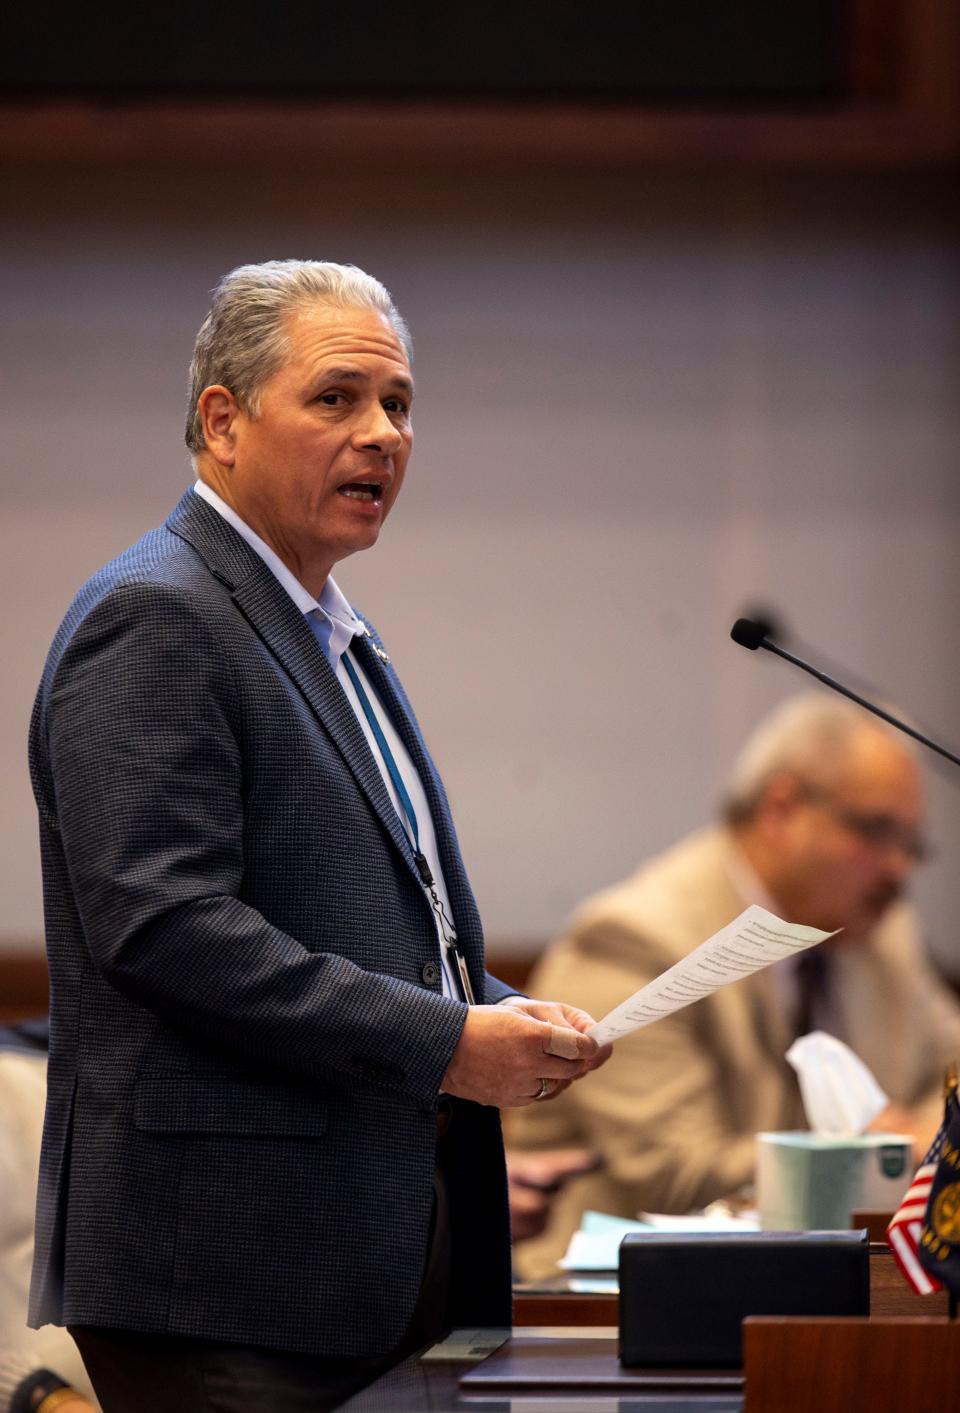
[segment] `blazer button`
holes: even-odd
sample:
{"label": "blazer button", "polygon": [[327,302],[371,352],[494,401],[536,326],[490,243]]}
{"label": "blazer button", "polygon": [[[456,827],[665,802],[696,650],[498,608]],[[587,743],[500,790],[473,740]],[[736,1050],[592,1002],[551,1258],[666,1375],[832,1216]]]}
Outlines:
{"label": "blazer button", "polygon": [[422,967],[420,975],[423,982],[428,985],[435,985],[440,979],[440,969],[435,963],[429,962]]}

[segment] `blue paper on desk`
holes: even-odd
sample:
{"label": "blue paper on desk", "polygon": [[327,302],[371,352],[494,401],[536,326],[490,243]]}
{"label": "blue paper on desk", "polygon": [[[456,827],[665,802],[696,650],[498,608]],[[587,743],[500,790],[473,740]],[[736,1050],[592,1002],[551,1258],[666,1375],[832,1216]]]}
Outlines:
{"label": "blue paper on desk", "polygon": [[644,1213],[641,1219],[630,1219],[589,1210],[584,1212],[579,1229],[572,1236],[566,1252],[559,1264],[563,1270],[585,1272],[610,1272],[618,1269],[620,1243],[625,1235],[636,1232],[701,1232],[758,1231],[759,1225],[755,1212],[732,1217],[725,1209],[712,1211],[709,1207],[703,1212],[683,1216]]}

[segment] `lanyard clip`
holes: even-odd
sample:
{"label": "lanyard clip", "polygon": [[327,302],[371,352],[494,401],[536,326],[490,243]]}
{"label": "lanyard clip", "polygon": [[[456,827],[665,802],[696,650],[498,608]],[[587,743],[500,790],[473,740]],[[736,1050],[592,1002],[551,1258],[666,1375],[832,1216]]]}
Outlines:
{"label": "lanyard clip", "polygon": [[426,888],[432,888],[434,884],[434,879],[427,860],[425,856],[418,849],[414,855],[415,864],[422,882]]}
{"label": "lanyard clip", "polygon": [[470,979],[465,956],[455,938],[444,938],[448,953],[454,964],[462,995],[462,999],[471,1006],[476,1004],[475,997]]}

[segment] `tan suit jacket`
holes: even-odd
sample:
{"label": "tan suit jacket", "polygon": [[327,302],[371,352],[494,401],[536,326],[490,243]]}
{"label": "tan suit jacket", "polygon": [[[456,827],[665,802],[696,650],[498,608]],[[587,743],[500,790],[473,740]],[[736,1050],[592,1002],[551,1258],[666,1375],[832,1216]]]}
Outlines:
{"label": "tan suit jacket", "polygon": [[[761,1130],[805,1127],[795,1076],[783,1057],[792,1039],[775,971],[769,968],[618,1042],[608,1064],[551,1101],[511,1112],[507,1142],[520,1147],[589,1146],[603,1154],[605,1168],[575,1183],[560,1195],[547,1233],[517,1250],[518,1269],[527,1278],[551,1273],[586,1207],[633,1217],[640,1210],[683,1212],[703,1205],[753,1180],[755,1134]],[[591,899],[577,912],[568,935],[548,950],[531,979],[529,992],[579,1005],[599,1018],[731,920],[748,904],[734,885],[729,835],[711,828],[686,839],[626,880]],[[895,1102],[928,1105],[926,1117],[936,1126],[943,1066],[960,1053],[960,1008],[924,961],[912,910],[899,903],[866,942],[832,944],[837,1001],[843,1016],[843,1035]]]}
{"label": "tan suit jacket", "polygon": [[34,1211],[46,1089],[46,1057],[41,1051],[32,1054],[0,1050],[0,1413],[7,1413],[16,1387],[28,1374],[46,1368],[94,1401],[94,1394],[78,1350],[65,1329],[49,1325],[38,1331],[26,1328],[27,1304],[34,1240]]}

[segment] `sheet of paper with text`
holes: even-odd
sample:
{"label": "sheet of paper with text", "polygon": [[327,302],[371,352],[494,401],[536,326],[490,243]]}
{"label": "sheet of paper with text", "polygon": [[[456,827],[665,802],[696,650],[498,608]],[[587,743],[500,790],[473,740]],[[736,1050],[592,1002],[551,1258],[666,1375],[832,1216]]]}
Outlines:
{"label": "sheet of paper with text", "polygon": [[588,1033],[600,1044],[606,1044],[656,1021],[714,992],[722,987],[819,943],[834,934],[811,927],[787,923],[762,907],[753,904],[731,922],[666,971],[638,991],[594,1025]]}

